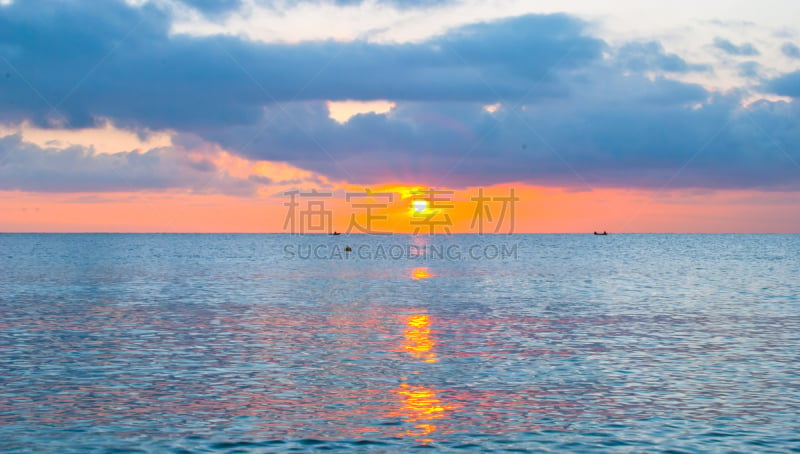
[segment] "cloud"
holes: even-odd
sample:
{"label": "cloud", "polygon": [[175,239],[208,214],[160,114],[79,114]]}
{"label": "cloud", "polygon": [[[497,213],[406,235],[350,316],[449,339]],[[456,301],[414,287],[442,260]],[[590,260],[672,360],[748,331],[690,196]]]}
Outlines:
{"label": "cloud", "polygon": [[592,83],[578,89],[587,91],[574,99],[559,99],[523,108],[502,105],[495,113],[488,113],[480,104],[446,103],[401,103],[389,114],[360,114],[341,125],[326,117],[324,106],[293,106],[290,114],[313,126],[299,135],[291,123],[273,121],[257,145],[244,152],[254,159],[276,159],[291,154],[294,164],[355,183],[374,184],[389,180],[441,185],[464,186],[516,181],[577,188],[596,187],[658,187],[800,189],[800,170],[791,161],[799,162],[800,131],[792,118],[800,113],[797,104],[760,102],[744,110],[735,96],[710,95],[701,88],[664,79],[652,80],[634,77],[605,80],[604,93],[593,92],[597,86]]}
{"label": "cloud", "polygon": [[665,53],[662,44],[656,41],[647,41],[645,42],[632,42],[624,45],[617,51],[617,58],[624,68],[635,72],[660,71],[671,73],[704,72],[711,71],[711,66],[702,64],[690,64],[676,54],[672,53]]}
{"label": "cloud", "polygon": [[[352,183],[379,183],[389,180],[441,185],[469,185],[519,181],[580,188],[595,187],[797,188],[800,172],[790,161],[799,161],[798,102],[761,102],[742,108],[743,92],[717,95],[702,86],[673,79],[688,73],[714,70],[665,51],[658,41],[633,42],[614,48],[588,33],[585,22],[567,15],[530,15],[464,26],[419,43],[380,44],[364,41],[338,42],[260,43],[229,36],[194,37],[170,33],[170,13],[151,4],[136,8],[120,2],[50,2],[31,0],[12,4],[0,18],[0,66],[10,77],[0,78],[0,121],[17,124],[29,118],[35,125],[81,127],[109,119],[117,126],[140,130],[171,130],[218,144],[229,151],[254,160],[279,161]],[[4,185],[25,190],[131,190],[135,187],[202,189],[200,182],[215,169],[164,149],[103,156],[82,148],[59,150],[36,147],[6,138],[6,154],[14,158],[2,167]],[[391,112],[358,114],[341,124],[331,119],[325,101],[380,99],[396,103]],[[225,193],[245,193],[273,179],[222,178],[213,189]],[[797,93],[799,76],[787,75],[764,85],[779,94]],[[737,55],[758,54],[751,44],[736,45],[718,38],[724,49]],[[486,111],[486,104],[500,104],[495,112]],[[128,180],[111,177],[118,173],[132,176]]]}
{"label": "cloud", "polygon": [[270,185],[274,184],[274,181],[270,178],[265,176],[252,174],[248,178],[248,180],[254,182],[258,184],[266,185]]}
{"label": "cloud", "polygon": [[[285,9],[295,7],[306,4],[319,4],[323,3],[332,4],[338,6],[359,6],[366,3],[374,3],[383,6],[388,6],[399,9],[431,8],[454,3],[457,0],[256,0],[259,6],[276,9]],[[212,3],[212,0],[205,1],[199,0],[204,3]],[[198,0],[192,0],[197,2]]]}
{"label": "cloud", "polygon": [[[310,4],[331,4],[342,7],[356,7],[366,3],[375,3],[382,6],[387,6],[402,10],[409,9],[421,9],[432,8],[454,3],[454,0],[340,0],[257,0],[253,3],[261,7],[277,10],[284,10]],[[207,17],[216,18],[241,9],[243,5],[242,0],[174,0],[202,13]]]}
{"label": "cloud", "polygon": [[746,78],[756,79],[760,77],[761,66],[758,62],[754,61],[745,61],[747,62],[742,62],[738,65],[739,71],[739,75]]}
{"label": "cloud", "polygon": [[[171,189],[220,193],[240,196],[253,194],[258,187],[249,181],[233,178],[206,159],[190,159],[187,154],[170,147],[157,148],[144,152],[134,151],[109,154],[98,153],[92,148],[74,146],[62,149],[56,148],[44,148],[22,141],[21,135],[0,136],[0,190],[16,190],[40,192],[110,192],[151,190],[158,191]],[[254,183],[264,184],[263,180]]]}
{"label": "cloud", "polygon": [[713,43],[714,47],[723,51],[730,55],[739,56],[757,56],[761,54],[754,45],[750,43],[744,43],[740,45],[737,45],[728,40],[716,36]]}
{"label": "cloud", "polygon": [[727,20],[713,19],[707,22],[721,27],[730,28],[739,28],[739,29],[755,27],[757,25],[755,22],[746,20]]}
{"label": "cloud", "polygon": [[[418,8],[429,8],[454,3],[456,0],[371,0],[375,3],[384,5],[390,5],[399,9]],[[333,0],[334,4],[342,6],[355,6],[367,3],[367,0]],[[296,0],[290,3],[319,3],[319,0]]]}
{"label": "cloud", "polygon": [[212,16],[217,15],[235,10],[241,7],[242,3],[241,0],[180,0],[180,2],[197,10]]}
{"label": "cloud", "polygon": [[766,90],[779,95],[796,98],[800,98],[800,71],[785,74],[776,78],[772,79],[766,83]]}
{"label": "cloud", "polygon": [[[256,122],[264,105],[295,100],[358,100],[473,101],[490,102],[527,96],[534,99],[564,95],[557,75],[600,58],[604,42],[584,35],[582,22],[565,15],[527,16],[465,27],[420,44],[376,44],[365,42],[307,42],[295,44],[262,44],[227,36],[195,37],[169,35],[169,14],[152,6],[137,8],[120,3],[48,2],[33,0],[12,4],[0,19],[0,46],[10,77],[1,81],[0,102],[7,107],[0,114],[0,121],[11,123],[27,118],[42,127],[66,121],[70,127],[86,127],[110,117],[121,126],[195,131]],[[45,16],[37,12],[46,4],[52,11]]]}
{"label": "cloud", "polygon": [[800,59],[800,48],[793,43],[787,42],[782,45],[781,50],[783,54],[787,57],[794,59]]}
{"label": "cloud", "polygon": [[[198,11],[209,17],[214,18],[241,9],[243,5],[242,0],[175,0]],[[308,4],[315,4],[326,3],[344,7],[353,7],[368,3],[366,0],[329,0],[325,1],[317,0],[258,0],[254,3],[261,7],[279,10],[284,10]],[[369,0],[383,6],[389,6],[398,9],[432,8],[453,3],[456,0]]]}

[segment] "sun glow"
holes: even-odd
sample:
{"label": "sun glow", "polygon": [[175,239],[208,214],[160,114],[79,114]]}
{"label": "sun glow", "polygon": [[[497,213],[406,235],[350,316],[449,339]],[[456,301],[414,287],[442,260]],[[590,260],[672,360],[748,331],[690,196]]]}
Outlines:
{"label": "sun glow", "polygon": [[412,278],[415,280],[419,280],[428,279],[433,277],[436,275],[431,274],[427,267],[419,267],[412,270]]}

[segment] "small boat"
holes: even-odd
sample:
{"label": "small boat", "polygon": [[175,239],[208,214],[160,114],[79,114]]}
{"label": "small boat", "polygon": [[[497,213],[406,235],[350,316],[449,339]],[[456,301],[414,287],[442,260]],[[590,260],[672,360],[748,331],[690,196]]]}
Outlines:
{"label": "small boat", "polygon": [[339,232],[334,231],[334,232],[329,235],[336,236],[341,235],[341,233]]}
{"label": "small boat", "polygon": [[609,234],[605,231],[604,231],[601,233],[599,233],[595,231],[594,234],[594,235],[603,236],[605,236]]}

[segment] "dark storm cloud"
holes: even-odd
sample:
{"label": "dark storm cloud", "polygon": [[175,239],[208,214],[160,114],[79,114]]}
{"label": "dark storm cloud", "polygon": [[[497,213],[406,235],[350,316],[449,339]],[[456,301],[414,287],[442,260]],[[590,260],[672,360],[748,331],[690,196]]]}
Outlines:
{"label": "dark storm cloud", "polygon": [[[417,44],[378,44],[361,41],[266,44],[227,36],[195,37],[169,34],[170,16],[151,5],[138,8],[115,2],[47,2],[32,0],[0,8],[0,66],[7,76],[0,79],[0,122],[17,123],[27,119],[43,127],[68,120],[68,127],[87,126],[108,118],[118,125],[145,130],[168,129],[209,140],[249,158],[281,161],[354,183],[375,183],[389,180],[464,185],[520,181],[540,184],[617,187],[798,188],[800,170],[792,164],[799,161],[798,103],[763,102],[742,108],[742,94],[714,95],[701,86],[673,80],[664,76],[713,69],[665,52],[659,42],[637,42],[613,50],[601,40],[588,36],[581,21],[566,15],[532,15],[461,27]],[[195,176],[211,171],[179,161],[165,173],[162,165],[152,165],[152,180],[140,164],[166,160],[162,153],[99,156],[80,149],[67,152],[35,148],[17,141],[6,143],[6,155],[14,155],[14,173],[2,166],[5,186],[31,190],[151,187],[196,187]],[[324,100],[393,100],[398,106],[387,114],[359,114],[342,125],[330,119]],[[800,94],[799,75],[790,74],[766,83],[768,90],[791,97]],[[106,175],[128,165],[139,179],[126,184]],[[257,178],[221,184],[219,191],[235,192],[238,185],[270,184]],[[499,111],[489,114],[483,105],[501,103]],[[745,46],[733,46],[740,56],[753,52]],[[46,2],[51,13],[40,14]]]}
{"label": "dark storm cloud", "polygon": [[93,149],[79,146],[75,146],[64,149],[44,148],[23,141],[19,135],[0,136],[0,190],[16,190],[42,192],[106,192],[181,189],[196,192],[210,192],[237,195],[249,195],[255,192],[256,186],[249,181],[232,178],[209,161],[192,161],[184,154],[172,148],[158,148],[143,152],[134,151],[109,154],[96,153]]}
{"label": "dark storm cloud", "polygon": [[744,43],[740,45],[737,45],[726,39],[718,37],[714,39],[713,46],[725,52],[730,55],[739,56],[757,56],[761,54],[754,45],[750,43]]}

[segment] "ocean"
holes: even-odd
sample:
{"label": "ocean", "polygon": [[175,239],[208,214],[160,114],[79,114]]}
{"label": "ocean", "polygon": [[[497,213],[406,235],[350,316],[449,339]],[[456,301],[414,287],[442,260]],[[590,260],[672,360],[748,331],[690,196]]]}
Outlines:
{"label": "ocean", "polygon": [[461,451],[748,452],[800,452],[800,235],[441,235],[435,236],[160,234],[0,234],[0,452],[263,452],[341,450],[351,452]]}

